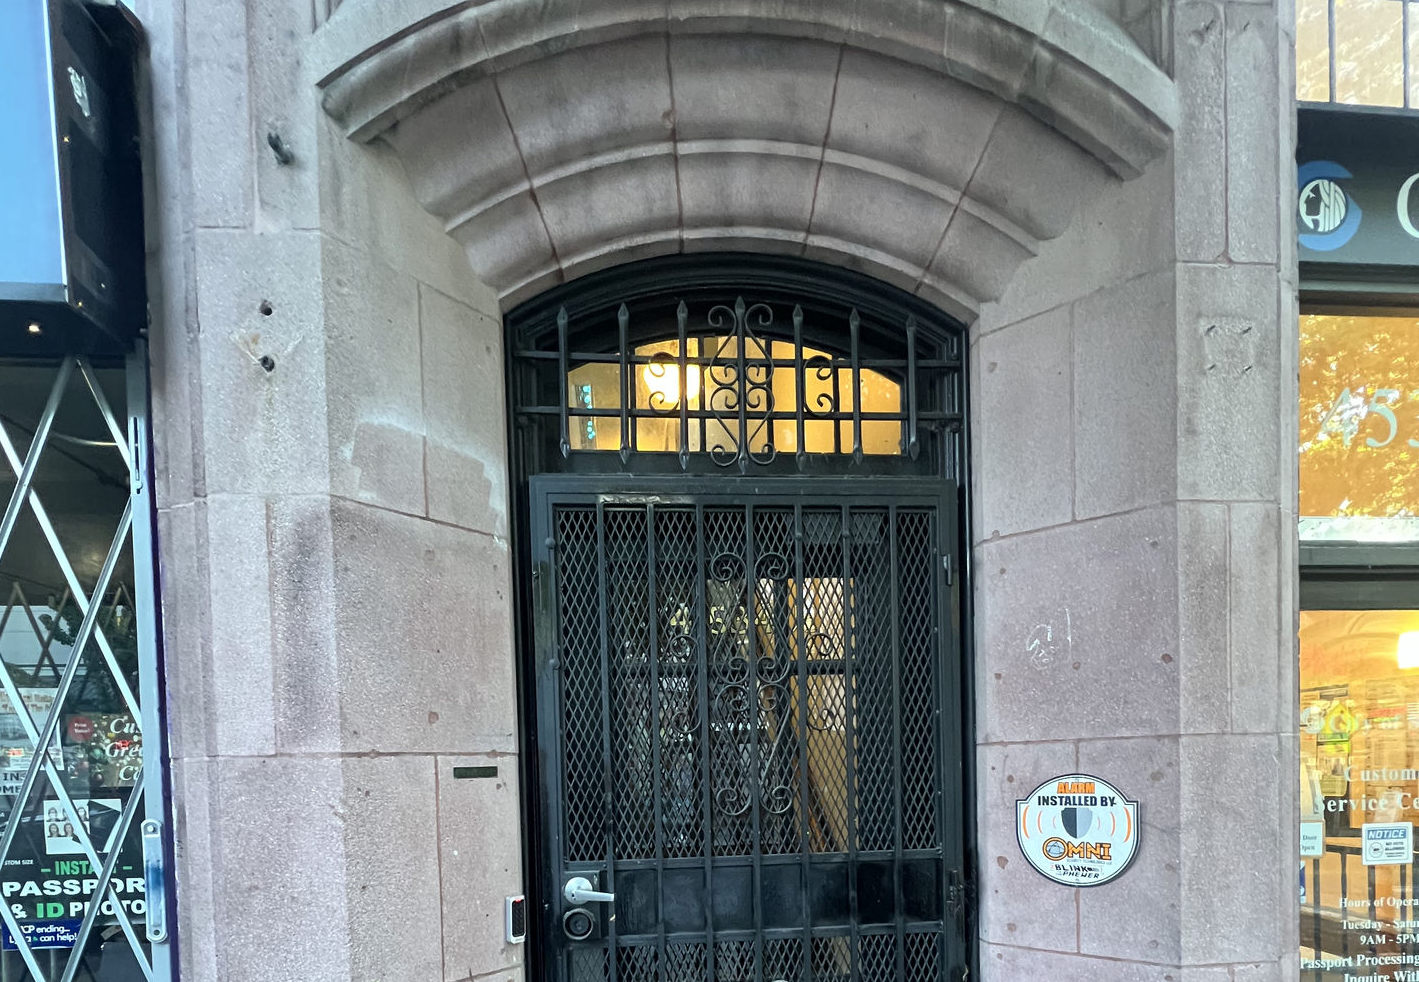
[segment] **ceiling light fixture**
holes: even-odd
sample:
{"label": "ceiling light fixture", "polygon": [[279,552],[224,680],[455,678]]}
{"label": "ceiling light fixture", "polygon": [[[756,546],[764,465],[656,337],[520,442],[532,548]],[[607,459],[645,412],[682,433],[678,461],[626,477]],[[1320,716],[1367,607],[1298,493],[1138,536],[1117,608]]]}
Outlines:
{"label": "ceiling light fixture", "polygon": [[[666,409],[678,405],[680,398],[680,370],[678,364],[670,361],[656,360],[645,365],[641,374],[648,391],[648,405],[653,409]],[[693,403],[699,393],[700,385],[700,374],[698,366],[686,366],[685,377],[689,400]]]}
{"label": "ceiling light fixture", "polygon": [[1419,668],[1419,631],[1410,631],[1399,635],[1397,652],[1398,660],[1399,669],[1412,669]]}

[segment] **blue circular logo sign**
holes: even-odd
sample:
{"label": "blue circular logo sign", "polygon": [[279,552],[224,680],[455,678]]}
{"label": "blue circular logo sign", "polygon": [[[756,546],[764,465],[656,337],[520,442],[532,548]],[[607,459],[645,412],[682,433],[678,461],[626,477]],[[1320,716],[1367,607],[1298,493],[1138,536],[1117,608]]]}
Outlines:
{"label": "blue circular logo sign", "polygon": [[1338,182],[1353,177],[1346,168],[1332,161],[1312,161],[1298,167],[1298,205],[1299,243],[1312,251],[1332,251],[1343,246],[1351,240],[1358,229],[1363,211]]}

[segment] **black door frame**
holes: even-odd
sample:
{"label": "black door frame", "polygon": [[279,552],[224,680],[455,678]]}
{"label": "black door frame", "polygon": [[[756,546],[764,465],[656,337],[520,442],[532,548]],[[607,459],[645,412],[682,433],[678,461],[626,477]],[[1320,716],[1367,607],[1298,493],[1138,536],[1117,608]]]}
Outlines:
{"label": "black door frame", "polygon": [[[972,595],[973,547],[968,407],[970,379],[965,367],[969,341],[966,326],[900,289],[848,270],[797,258],[738,254],[704,254],[647,260],[597,272],[533,298],[508,312],[504,317],[511,519],[509,529],[514,598],[514,633],[517,694],[524,881],[529,911],[525,961],[529,979],[549,979],[541,931],[551,899],[541,873],[550,868],[542,848],[541,749],[537,736],[538,693],[535,654],[532,478],[562,472],[567,486],[644,493],[656,474],[628,468],[614,453],[599,452],[589,467],[587,454],[578,465],[550,459],[517,411],[517,353],[528,331],[554,323],[558,308],[578,313],[609,308],[624,297],[745,293],[799,294],[813,302],[853,308],[898,322],[914,316],[954,344],[959,363],[953,382],[961,413],[944,438],[934,475],[914,468],[915,479],[882,473],[870,463],[858,469],[811,465],[807,471],[791,477],[723,475],[724,491],[737,494],[781,480],[801,493],[810,493],[813,482],[831,477],[854,476],[870,494],[868,481],[933,487],[937,493],[947,482],[955,486],[955,554],[945,574],[949,609],[942,611],[943,623],[954,617],[959,640],[959,726],[955,738],[960,749],[961,882],[949,884],[950,900],[959,914],[967,972],[971,979],[979,974],[976,897],[977,847],[973,615]],[[559,486],[552,478],[542,477],[538,487]]]}

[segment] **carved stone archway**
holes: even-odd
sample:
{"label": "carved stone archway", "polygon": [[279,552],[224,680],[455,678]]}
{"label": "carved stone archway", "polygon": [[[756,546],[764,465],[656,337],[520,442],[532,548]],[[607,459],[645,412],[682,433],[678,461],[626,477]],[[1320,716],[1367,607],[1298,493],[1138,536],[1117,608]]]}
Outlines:
{"label": "carved stone archway", "polygon": [[728,249],[798,254],[861,269],[967,317],[1001,293],[1018,264],[1064,230],[1077,208],[1105,179],[1133,177],[1164,151],[1177,114],[1173,84],[1119,25],[1086,3],[984,0],[823,0],[779,3],[642,0],[582,5],[511,0],[443,5],[374,17],[373,0],[347,0],[324,28],[324,106],[354,140],[385,140],[398,151],[420,202],[465,246],[475,273],[497,290],[506,306],[592,269],[657,254]]}

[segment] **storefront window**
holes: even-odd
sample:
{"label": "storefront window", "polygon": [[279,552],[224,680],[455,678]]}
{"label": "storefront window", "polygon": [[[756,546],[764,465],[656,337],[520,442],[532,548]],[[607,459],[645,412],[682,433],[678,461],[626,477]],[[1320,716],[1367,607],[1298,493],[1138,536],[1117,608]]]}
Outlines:
{"label": "storefront window", "polygon": [[1419,610],[1314,610],[1300,613],[1301,799],[1300,803],[1302,980],[1324,982],[1365,978],[1403,979],[1419,967],[1419,912],[1413,830],[1419,815],[1419,617]]}
{"label": "storefront window", "polygon": [[131,982],[155,977],[152,941],[164,934],[163,916],[148,917],[150,886],[144,875],[160,868],[160,853],[144,856],[145,765],[152,766],[142,711],[144,644],[149,642],[136,547],[127,371],[68,359],[58,364],[0,364],[0,616],[0,922],[0,980]]}
{"label": "storefront window", "polygon": [[1300,319],[1300,528],[1303,541],[1419,542],[1419,318],[1412,316],[1343,316],[1307,314]]}

